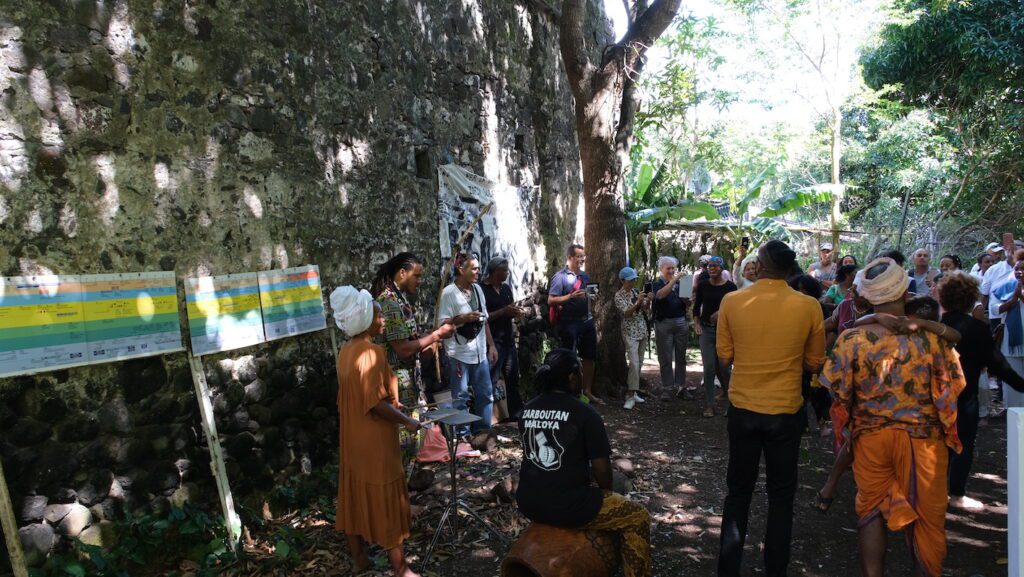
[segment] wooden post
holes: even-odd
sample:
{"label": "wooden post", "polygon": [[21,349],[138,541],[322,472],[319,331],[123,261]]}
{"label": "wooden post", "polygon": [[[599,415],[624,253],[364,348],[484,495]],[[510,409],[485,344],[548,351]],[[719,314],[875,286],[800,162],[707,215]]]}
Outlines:
{"label": "wooden post", "polygon": [[217,431],[211,399],[204,372],[201,357],[195,357],[190,354],[189,360],[195,391],[200,409],[202,425],[207,441],[211,458],[211,470],[215,478],[225,520],[230,546],[233,551],[237,552],[241,534],[241,521],[235,510],[224,462],[223,452]]}
{"label": "wooden post", "polygon": [[1007,471],[1008,517],[1009,576],[1014,577],[1024,576],[1024,519],[1024,408],[1009,408],[1007,412]]}
{"label": "wooden post", "polygon": [[14,576],[19,577],[28,577],[28,572],[24,557],[12,504],[3,471],[2,464],[0,464],[0,520]]}
{"label": "wooden post", "polygon": [[330,331],[330,337],[332,348],[333,355],[337,365],[337,360],[339,349],[337,341],[336,332],[336,325],[333,318],[328,320]]}

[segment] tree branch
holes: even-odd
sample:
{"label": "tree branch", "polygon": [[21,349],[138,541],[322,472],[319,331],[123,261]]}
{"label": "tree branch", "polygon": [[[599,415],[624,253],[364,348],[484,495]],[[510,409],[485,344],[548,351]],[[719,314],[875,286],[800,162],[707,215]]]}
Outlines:
{"label": "tree branch", "polygon": [[625,49],[626,69],[636,68],[637,62],[642,59],[646,51],[667,28],[675,17],[681,5],[681,0],[656,0],[653,4],[637,16],[636,21],[629,28],[623,38],[617,44]]}
{"label": "tree branch", "polygon": [[588,79],[593,73],[594,68],[587,54],[583,30],[583,23],[585,12],[585,0],[564,0],[562,7],[562,16],[560,20],[560,50],[571,88],[575,97],[578,101],[587,100],[589,94]]}
{"label": "tree branch", "polygon": [[532,5],[538,8],[542,11],[549,13],[557,19],[561,17],[561,13],[559,9],[549,4],[544,0],[523,0],[528,4]]}
{"label": "tree branch", "polygon": [[981,165],[984,159],[985,158],[979,158],[970,167],[967,172],[963,175],[957,192],[950,203],[939,217],[935,221],[936,228],[945,219],[957,202],[964,191],[969,180],[973,174]]}

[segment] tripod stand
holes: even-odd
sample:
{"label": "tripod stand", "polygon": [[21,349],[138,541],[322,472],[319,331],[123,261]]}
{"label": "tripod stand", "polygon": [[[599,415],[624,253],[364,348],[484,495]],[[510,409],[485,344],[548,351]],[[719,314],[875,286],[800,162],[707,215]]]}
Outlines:
{"label": "tripod stand", "polygon": [[464,425],[480,420],[478,416],[461,411],[455,414],[439,419],[445,439],[450,459],[449,468],[451,483],[451,489],[448,503],[444,509],[432,540],[422,563],[424,568],[431,558],[446,523],[450,525],[452,530],[453,542],[458,540],[459,536],[458,527],[458,516],[460,509],[483,526],[486,530],[500,541],[503,547],[509,547],[507,539],[478,514],[465,502],[459,498],[457,484],[457,452],[458,440],[455,428]]}

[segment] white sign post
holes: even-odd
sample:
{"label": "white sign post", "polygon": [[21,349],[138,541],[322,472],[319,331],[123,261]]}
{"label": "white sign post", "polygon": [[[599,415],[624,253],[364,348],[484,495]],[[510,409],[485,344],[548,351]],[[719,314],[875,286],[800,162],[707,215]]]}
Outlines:
{"label": "white sign post", "polygon": [[199,404],[202,427],[206,436],[211,459],[210,465],[216,484],[220,498],[230,545],[233,551],[237,552],[241,534],[241,521],[235,510],[233,499],[226,472],[223,452],[217,431],[211,399],[205,376],[201,359],[190,355],[189,360],[195,391]]}
{"label": "white sign post", "polygon": [[1012,408],[1007,411],[1007,439],[1008,507],[1008,521],[1009,577],[1024,577],[1024,517],[1024,408]]}

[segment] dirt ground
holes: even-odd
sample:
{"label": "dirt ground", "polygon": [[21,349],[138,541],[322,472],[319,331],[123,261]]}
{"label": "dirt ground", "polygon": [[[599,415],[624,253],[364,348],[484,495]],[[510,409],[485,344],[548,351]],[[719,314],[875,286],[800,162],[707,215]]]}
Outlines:
{"label": "dirt ground", "polygon": [[[702,418],[697,402],[680,400],[662,402],[652,399],[629,412],[612,403],[601,408],[616,456],[630,459],[636,472],[630,497],[645,504],[652,515],[653,572],[656,576],[711,575],[715,574],[727,458],[726,418]],[[943,575],[971,577],[1005,575],[1007,551],[1006,438],[1005,420],[994,420],[982,427],[968,493],[988,506],[978,514],[952,509],[947,516],[948,553]],[[853,507],[855,489],[851,473],[843,477],[839,497],[826,515],[811,510],[809,505],[833,463],[829,440],[810,433],[804,439],[795,514],[790,574],[812,577],[858,576],[856,553],[856,519]],[[462,539],[453,547],[448,533],[426,569],[420,565],[444,504],[440,492],[447,488],[448,477],[444,466],[437,466],[437,484],[430,490],[414,496],[413,501],[427,507],[417,519],[406,549],[416,569],[427,575],[450,577],[474,577],[498,575],[503,551],[497,542],[489,540],[478,525],[461,516]],[[460,486],[466,485],[465,500],[511,539],[528,524],[510,504],[497,504],[489,489],[518,470],[521,455],[513,427],[499,427],[500,446],[480,459],[469,459],[460,464]],[[312,539],[296,574],[351,575],[342,540],[325,524],[309,527]],[[744,575],[763,574],[760,552],[767,506],[762,476],[753,500],[744,563]],[[893,533],[889,540],[888,575],[909,575],[909,557],[902,536]],[[643,376],[650,381],[658,380],[656,362],[647,360]],[[699,365],[691,365],[687,381],[696,386],[700,381]],[[390,575],[382,568],[366,575]]]}

